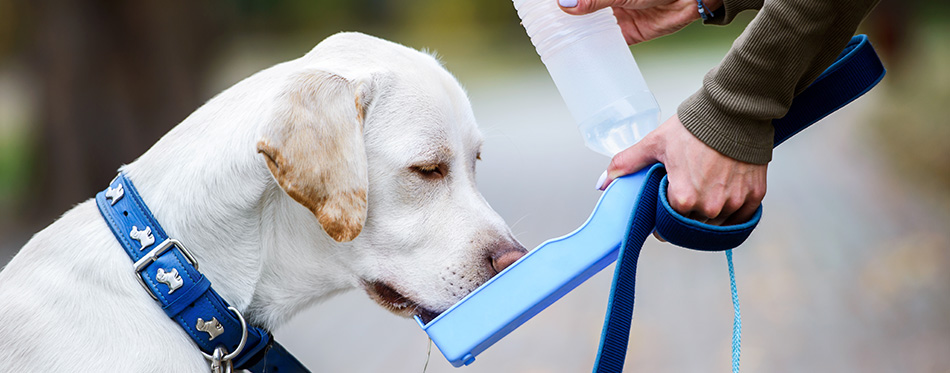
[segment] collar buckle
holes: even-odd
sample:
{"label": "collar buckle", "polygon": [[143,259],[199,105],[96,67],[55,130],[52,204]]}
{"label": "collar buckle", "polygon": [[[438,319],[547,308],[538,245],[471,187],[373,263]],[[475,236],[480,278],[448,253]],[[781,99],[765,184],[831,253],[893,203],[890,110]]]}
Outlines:
{"label": "collar buckle", "polygon": [[142,287],[145,288],[150,296],[157,301],[158,299],[152,291],[146,284],[141,276],[141,272],[150,264],[158,259],[164,253],[174,247],[178,248],[188,262],[197,270],[198,268],[198,262],[194,257],[185,247],[182,243],[175,239],[169,238],[146,254],[133,264],[133,268],[137,276],[136,277]]}

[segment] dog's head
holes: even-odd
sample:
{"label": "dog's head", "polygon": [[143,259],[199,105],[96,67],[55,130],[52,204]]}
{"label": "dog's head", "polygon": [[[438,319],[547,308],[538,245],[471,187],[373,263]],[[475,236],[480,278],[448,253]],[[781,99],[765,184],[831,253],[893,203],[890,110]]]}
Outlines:
{"label": "dog's head", "polygon": [[499,215],[493,211],[475,187],[475,170],[482,142],[468,99],[458,83],[433,56],[362,34],[343,33],[328,38],[306,56],[308,69],[294,73],[278,100],[278,111],[257,146],[278,185],[293,199],[311,211],[325,234],[343,246],[344,263],[356,284],[363,287],[374,300],[395,313],[408,316],[418,314],[428,321],[526,253]]}

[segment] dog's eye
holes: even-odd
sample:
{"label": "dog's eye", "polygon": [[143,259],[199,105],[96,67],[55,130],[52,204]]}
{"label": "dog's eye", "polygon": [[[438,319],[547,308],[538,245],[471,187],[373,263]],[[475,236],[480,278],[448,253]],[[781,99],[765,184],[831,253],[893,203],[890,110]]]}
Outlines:
{"label": "dog's eye", "polygon": [[411,167],[412,171],[428,179],[432,179],[441,178],[445,177],[447,169],[445,165],[441,164],[426,164],[424,165],[417,165]]}

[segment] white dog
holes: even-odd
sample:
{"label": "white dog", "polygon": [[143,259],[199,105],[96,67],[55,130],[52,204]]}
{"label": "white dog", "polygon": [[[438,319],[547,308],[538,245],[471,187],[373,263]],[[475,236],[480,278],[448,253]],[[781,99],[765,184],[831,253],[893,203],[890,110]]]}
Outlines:
{"label": "white dog", "polygon": [[[328,38],[303,57],[263,70],[226,90],[193,113],[134,162],[122,167],[167,233],[188,246],[218,293],[251,323],[272,330],[309,305],[350,288],[363,288],[376,302],[398,314],[431,319],[526,252],[476,189],[474,171],[482,140],[464,90],[432,56],[389,42],[356,33],[341,33]],[[93,372],[208,371],[209,365],[191,340],[138,283],[131,262],[98,211],[94,199],[76,206],[47,228],[35,235],[0,273],[0,372],[88,371]]]}

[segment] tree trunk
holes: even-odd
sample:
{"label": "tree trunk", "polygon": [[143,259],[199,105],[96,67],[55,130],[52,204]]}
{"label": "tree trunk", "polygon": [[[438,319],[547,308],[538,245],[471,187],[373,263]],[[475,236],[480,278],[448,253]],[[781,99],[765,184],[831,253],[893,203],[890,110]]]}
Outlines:
{"label": "tree trunk", "polygon": [[200,95],[204,74],[215,48],[226,33],[220,29],[226,22],[212,6],[214,2],[179,0],[28,0],[27,4],[33,19],[32,66],[39,85],[38,131],[34,131],[36,141],[33,174],[33,189],[23,204],[32,223],[44,225],[73,205],[89,198],[108,184],[120,165],[131,162],[166,132],[199,106],[203,99]]}

